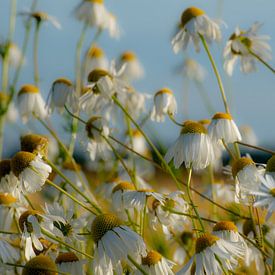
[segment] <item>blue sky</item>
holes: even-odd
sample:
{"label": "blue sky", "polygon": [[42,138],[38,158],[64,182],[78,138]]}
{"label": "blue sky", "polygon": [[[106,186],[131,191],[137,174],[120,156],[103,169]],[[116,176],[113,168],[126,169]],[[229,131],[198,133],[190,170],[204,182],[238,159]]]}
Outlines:
{"label": "blue sky", "polygon": [[[192,5],[204,9],[209,16],[214,18],[221,17],[228,27],[223,27],[223,44],[211,46],[211,51],[216,59],[224,81],[226,90],[231,98],[230,104],[234,116],[239,125],[248,124],[253,127],[262,144],[274,145],[275,135],[274,109],[275,97],[275,79],[271,72],[259,64],[259,72],[248,75],[242,75],[237,68],[232,78],[227,78],[222,69],[222,51],[225,41],[237,26],[248,28],[253,22],[258,21],[264,24],[261,30],[261,34],[267,34],[271,36],[270,45],[275,50],[275,0],[248,0],[236,1],[210,0],[206,1],[176,0],[142,0],[136,1],[110,0],[105,2],[107,8],[115,14],[118,18],[123,34],[120,40],[113,40],[106,33],[101,36],[98,44],[103,48],[110,59],[117,57],[123,50],[132,50],[136,52],[146,71],[146,77],[135,84],[138,90],[152,94],[164,86],[170,87],[175,93],[178,100],[180,111],[177,116],[177,120],[181,121],[183,116],[181,107],[184,99],[183,92],[184,83],[180,75],[175,74],[174,70],[183,60],[183,54],[174,55],[170,45],[171,36],[183,10]],[[41,86],[45,98],[54,79],[64,76],[74,80],[74,52],[81,28],[81,24],[74,19],[72,15],[73,8],[80,2],[75,0],[49,0],[39,1],[38,9],[46,12],[58,18],[62,26],[62,30],[57,30],[50,25],[43,26],[41,31],[39,55],[41,79]],[[207,69],[208,73],[204,85],[217,111],[224,111],[217,84],[206,56],[202,50],[198,55],[191,50],[188,55],[197,60]],[[191,86],[189,100],[190,108],[190,118],[197,119],[209,117],[195,87]],[[162,140],[171,143],[178,135],[178,128],[168,121],[163,125],[151,125]],[[9,0],[0,0],[0,38],[5,38],[8,27]],[[32,82],[33,69],[31,59],[32,48],[30,46],[27,57],[28,61],[21,76],[20,84]],[[16,31],[16,42],[22,46],[23,33],[22,20],[18,17]],[[32,0],[19,0],[18,5],[18,10],[28,9]],[[85,49],[93,39],[94,31],[90,30],[86,35]],[[272,59],[273,68],[275,63]]]}

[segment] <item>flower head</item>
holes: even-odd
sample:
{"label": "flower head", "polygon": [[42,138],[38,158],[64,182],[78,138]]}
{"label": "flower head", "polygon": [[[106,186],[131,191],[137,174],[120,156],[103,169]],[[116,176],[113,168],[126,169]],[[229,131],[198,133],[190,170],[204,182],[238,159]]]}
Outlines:
{"label": "flower head", "polygon": [[68,273],[80,275],[84,274],[83,271],[83,261],[79,259],[75,253],[71,252],[67,252],[63,253],[60,253],[56,259],[55,262],[59,271],[65,272]]}
{"label": "flower head", "polygon": [[49,141],[47,137],[35,134],[29,134],[25,135],[20,138],[21,150],[27,152],[29,152],[35,154],[41,154],[46,156],[48,151],[48,147]]}

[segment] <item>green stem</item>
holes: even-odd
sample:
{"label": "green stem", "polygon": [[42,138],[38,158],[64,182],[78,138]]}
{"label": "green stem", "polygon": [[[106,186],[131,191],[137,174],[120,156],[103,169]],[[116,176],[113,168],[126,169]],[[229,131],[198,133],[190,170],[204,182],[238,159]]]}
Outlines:
{"label": "green stem", "polygon": [[4,114],[0,116],[0,157],[2,160],[3,148],[4,134],[5,118],[5,114]]}
{"label": "green stem", "polygon": [[252,145],[242,142],[238,141],[235,143],[237,143],[244,146],[252,148],[258,150],[274,155],[275,153],[275,151],[270,150],[262,147]]}
{"label": "green stem", "polygon": [[8,91],[8,82],[9,66],[9,60],[8,56],[9,54],[9,47],[10,47],[8,44],[6,52],[3,59],[2,72],[2,91],[5,93],[9,92]]}
{"label": "green stem", "polygon": [[168,115],[171,121],[178,126],[183,127],[184,125],[176,121],[174,117],[173,118],[172,114],[168,113]]}
{"label": "green stem", "polygon": [[34,46],[33,50],[34,68],[34,82],[37,87],[39,87],[39,83],[40,79],[39,72],[38,53],[39,39],[39,32],[41,24],[41,21],[37,21],[36,23],[34,37]]}
{"label": "green stem", "polygon": [[271,66],[258,55],[249,49],[248,49],[251,55],[252,55],[266,67],[273,73],[275,73],[275,69]]}
{"label": "green stem", "polygon": [[230,113],[229,108],[226,97],[222,81],[216,65],[214,60],[210,52],[209,48],[205,39],[203,36],[204,35],[199,34],[201,40],[205,50],[207,54],[211,64],[216,77],[221,94],[222,98],[226,113]]}
{"label": "green stem", "polygon": [[145,271],[144,271],[140,265],[141,264],[139,264],[129,255],[128,254],[128,258],[133,265],[144,275],[150,275]]}

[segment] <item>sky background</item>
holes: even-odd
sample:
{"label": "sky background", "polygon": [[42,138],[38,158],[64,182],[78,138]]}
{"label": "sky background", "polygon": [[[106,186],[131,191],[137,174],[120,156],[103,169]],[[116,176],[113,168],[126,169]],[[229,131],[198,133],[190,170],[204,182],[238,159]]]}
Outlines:
{"label": "sky background", "polygon": [[[274,148],[275,134],[275,82],[274,75],[259,63],[258,72],[246,75],[239,72],[239,67],[235,70],[232,78],[227,77],[222,68],[222,51],[226,41],[237,25],[246,30],[253,22],[258,21],[264,24],[260,32],[271,36],[270,44],[273,50],[275,49],[275,0],[246,0],[236,1],[210,0],[206,1],[176,0],[146,0],[132,1],[119,0],[113,1],[104,1],[107,8],[116,15],[122,30],[122,37],[118,40],[111,39],[105,32],[97,42],[105,51],[108,58],[113,59],[126,50],[133,50],[138,56],[146,71],[145,77],[134,85],[138,90],[152,95],[158,90],[165,86],[171,88],[175,93],[179,107],[179,112],[176,117],[179,122],[185,119],[182,110],[186,99],[184,91],[185,83],[182,76],[175,73],[175,68],[183,62],[183,53],[175,55],[172,50],[170,42],[177,23],[183,10],[192,5],[196,6],[204,10],[211,18],[220,18],[228,25],[222,29],[223,39],[221,45],[212,45],[211,50],[218,64],[230,102],[231,111],[238,125],[247,124],[254,128],[260,143]],[[67,77],[74,80],[74,65],[76,44],[79,37],[82,25],[74,19],[72,14],[74,7],[80,2],[75,0],[39,0],[38,9],[58,18],[62,26],[62,30],[57,30],[50,24],[42,26],[40,37],[39,60],[41,80],[41,89],[45,99],[52,83],[58,77]],[[203,65],[207,71],[207,76],[204,82],[205,89],[210,97],[217,111],[224,111],[218,87],[208,60],[204,52],[196,53],[189,47],[188,55]],[[189,118],[194,119],[209,118],[208,113],[195,86],[191,85],[189,89]],[[179,128],[166,119],[165,124],[149,124],[163,142],[169,144],[178,137]],[[6,39],[8,26],[10,0],[0,0],[0,39]],[[28,52],[27,62],[23,69],[18,88],[22,83],[33,83],[32,48],[31,42]],[[22,45],[24,30],[22,26],[22,18],[18,17],[16,27],[15,40],[18,45]],[[7,148],[18,142],[18,127],[5,132],[11,142]],[[19,0],[18,5],[18,11],[27,10],[31,4],[31,0]],[[94,36],[94,30],[89,30],[86,36],[84,50],[88,47]],[[275,62],[272,59],[273,68]]]}

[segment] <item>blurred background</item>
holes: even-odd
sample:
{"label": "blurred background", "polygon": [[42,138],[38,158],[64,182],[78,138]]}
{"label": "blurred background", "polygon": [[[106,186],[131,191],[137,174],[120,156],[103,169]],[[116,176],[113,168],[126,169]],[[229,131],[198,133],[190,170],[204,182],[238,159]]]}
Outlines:
{"label": "blurred background", "polygon": [[[196,6],[204,10],[211,18],[219,18],[225,22],[225,26],[222,28],[223,40],[221,44],[211,46],[211,50],[216,60],[221,73],[230,103],[232,113],[238,125],[248,125],[252,127],[257,135],[259,144],[264,145],[270,148],[275,148],[275,80],[274,75],[262,65],[258,63],[258,72],[246,75],[239,72],[239,66],[235,69],[233,77],[229,78],[222,69],[223,62],[222,53],[226,41],[237,26],[247,29],[256,21],[263,23],[260,34],[267,34],[271,36],[270,45],[275,50],[275,0],[250,0],[234,1],[212,0],[205,1],[177,0],[170,1],[164,0],[115,1],[105,0],[106,8],[117,16],[122,32],[121,38],[117,40],[111,39],[105,31],[98,40],[98,45],[104,49],[107,56],[110,60],[116,58],[125,50],[131,50],[135,52],[145,69],[145,77],[134,84],[138,91],[153,95],[156,91],[163,87],[170,87],[175,93],[178,104],[177,122],[187,118],[196,120],[210,117],[203,103],[195,85],[187,85],[177,69],[183,62],[185,53],[174,54],[170,42],[180,18],[182,11],[192,5]],[[83,25],[74,19],[73,10],[80,1],[72,0],[40,0],[37,10],[43,11],[57,18],[62,26],[62,30],[57,30],[50,24],[43,24],[40,34],[39,61],[41,80],[41,89],[45,100],[52,83],[56,78],[66,77],[74,81],[74,68],[76,44]],[[189,47],[188,55],[203,65],[207,72],[203,85],[216,111],[223,111],[223,106],[217,84],[205,52],[196,53]],[[165,145],[170,145],[177,137],[180,129],[167,119],[164,124],[148,123],[146,127]],[[27,130],[21,124],[6,128],[4,153],[7,155],[19,145],[18,134]],[[26,83],[33,83],[32,43],[33,29],[25,64],[17,88]],[[8,31],[10,0],[0,0],[0,39],[5,41]],[[24,35],[22,19],[19,15],[16,24],[15,41],[21,48]],[[32,0],[20,0],[17,7],[18,11],[29,10]],[[89,46],[95,34],[95,30],[89,30],[85,38],[84,52]],[[28,125],[32,131],[37,130],[43,132],[38,125]],[[58,122],[53,119],[55,128],[58,128]],[[183,112],[184,106],[189,106],[187,111]],[[270,63],[275,67],[274,58]]]}

